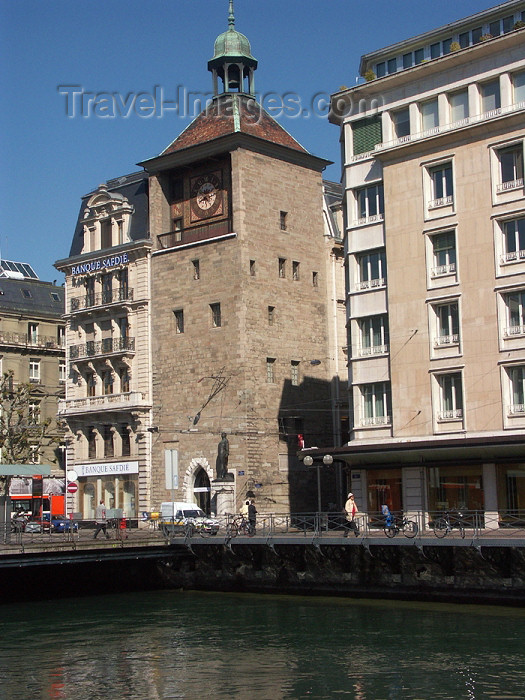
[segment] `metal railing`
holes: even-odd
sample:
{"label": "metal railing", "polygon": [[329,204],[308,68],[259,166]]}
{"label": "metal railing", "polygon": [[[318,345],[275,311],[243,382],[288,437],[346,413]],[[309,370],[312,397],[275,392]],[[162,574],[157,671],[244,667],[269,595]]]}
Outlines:
{"label": "metal railing", "polygon": [[[241,542],[248,538],[255,542],[287,539],[286,542],[323,539],[329,544],[365,541],[372,544],[418,544],[422,546],[454,543],[463,546],[476,546],[489,542],[493,546],[525,546],[525,510],[481,511],[410,511],[392,513],[399,528],[394,535],[381,512],[358,513],[355,519],[356,526],[350,524],[343,512],[281,513],[258,514],[255,535],[238,532],[232,538],[230,524],[237,515],[229,514],[214,518],[220,525],[218,532],[175,529],[167,534],[160,529],[154,519],[142,521],[135,519],[108,519],[108,541],[103,537],[93,541],[95,520],[72,519],[64,532],[24,528],[14,525],[10,532],[0,533],[0,555],[39,551],[57,551],[82,548],[125,546],[144,547],[204,538],[218,544],[229,544],[233,540]],[[413,525],[407,532],[403,528],[404,517]],[[357,537],[344,538],[350,531]],[[444,532],[443,520],[448,524]]]}
{"label": "metal railing", "polygon": [[99,356],[107,354],[122,352],[134,352],[135,348],[135,338],[131,337],[120,337],[116,338],[106,338],[99,341],[89,341],[83,344],[69,346],[69,356],[70,360],[88,357]]}
{"label": "metal railing", "polygon": [[124,287],[113,290],[108,290],[97,293],[89,293],[85,295],[71,298],[70,303],[70,311],[73,312],[98,306],[133,300],[133,289]]}
{"label": "metal railing", "polygon": [[65,347],[65,340],[59,340],[55,337],[49,336],[32,336],[26,333],[10,332],[2,331],[0,334],[0,344],[8,345],[25,346],[35,348],[43,348],[57,350],[63,350]]}

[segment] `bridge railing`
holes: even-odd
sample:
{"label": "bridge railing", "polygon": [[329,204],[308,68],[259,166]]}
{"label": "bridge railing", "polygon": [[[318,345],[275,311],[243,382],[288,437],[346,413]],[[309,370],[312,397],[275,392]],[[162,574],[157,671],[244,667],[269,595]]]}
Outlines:
{"label": "bridge railing", "polygon": [[[379,512],[359,513],[355,519],[356,526],[350,524],[342,512],[282,513],[261,513],[257,515],[255,538],[292,537],[300,541],[304,539],[342,539],[345,534],[356,535],[362,542],[380,539],[407,543],[406,536],[416,543],[424,539],[428,543],[429,538],[436,541],[464,539],[466,543],[482,544],[484,540],[509,540],[525,544],[525,511],[509,510],[502,512],[474,511],[462,511],[461,514],[442,510],[433,512],[424,511],[394,512],[394,530],[385,531],[385,516]],[[230,526],[236,515],[229,514],[214,518],[220,523],[218,532],[199,531],[192,528],[177,528],[167,533],[156,526],[155,521],[132,521],[134,526],[130,528],[130,521],[109,520],[107,525],[108,541],[103,533],[99,533],[95,546],[139,546],[158,545],[167,542],[204,537],[218,542],[253,537],[252,533]],[[94,521],[77,519],[69,522],[66,531],[60,532],[40,529],[34,525],[13,523],[11,529],[5,527],[0,534],[0,554],[28,550],[34,546],[48,550],[74,548],[95,544],[93,540],[96,525]],[[403,528],[405,519],[417,525]]]}

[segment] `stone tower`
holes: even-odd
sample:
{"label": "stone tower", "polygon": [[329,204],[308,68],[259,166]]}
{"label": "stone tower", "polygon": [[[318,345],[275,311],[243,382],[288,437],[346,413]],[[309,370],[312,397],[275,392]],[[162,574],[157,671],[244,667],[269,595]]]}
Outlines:
{"label": "stone tower", "polygon": [[[214,96],[203,112],[158,156],[141,163],[149,175],[150,210],[153,379],[152,509],[168,499],[197,501],[205,510],[221,513],[237,510],[246,497],[255,497],[259,513],[315,510],[317,495],[315,477],[297,460],[298,434],[310,445],[334,444],[329,383],[333,378],[329,360],[327,249],[324,236],[322,171],[329,163],[309,153],[255,101],[254,74],[257,64],[247,38],[236,30],[231,0],[227,31],[217,37],[213,58],[207,63],[213,77]],[[230,446],[225,475],[218,461],[218,446],[223,432]],[[166,465],[171,465],[173,479],[168,479]]]}

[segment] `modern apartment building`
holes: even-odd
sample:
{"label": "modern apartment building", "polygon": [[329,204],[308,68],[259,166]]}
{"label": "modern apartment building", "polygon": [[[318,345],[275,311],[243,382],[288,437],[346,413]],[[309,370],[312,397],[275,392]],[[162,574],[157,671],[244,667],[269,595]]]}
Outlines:
{"label": "modern apartment building", "polygon": [[361,57],[361,73],[367,81],[333,95],[331,121],[341,127],[345,223],[345,249],[351,439],[346,447],[332,452],[349,466],[349,486],[367,511],[377,512],[384,502],[393,510],[439,511],[455,508],[484,511],[496,518],[525,510],[525,197],[523,168],[525,133],[525,2],[512,0],[491,9]]}
{"label": "modern apartment building", "polygon": [[[346,370],[344,285],[340,185],[321,180],[327,161],[310,154],[255,101],[254,74],[257,64],[247,38],[235,30],[232,2],[226,31],[217,38],[209,65],[215,96],[202,113],[159,155],[140,163],[146,171],[110,181],[84,197],[69,257],[55,264],[66,275],[68,368],[67,395],[59,410],[68,427],[68,466],[78,474],[79,488],[72,509],[92,518],[97,501],[104,497],[107,507],[122,509],[132,519],[170,499],[198,502],[205,510],[220,513],[237,511],[248,496],[256,499],[258,511],[313,510],[316,502],[316,475],[296,457],[301,444],[340,445],[346,430],[346,382],[339,379]],[[334,502],[342,492],[341,474],[334,468],[327,478],[326,499]],[[226,478],[216,462],[223,432],[229,447]]]}

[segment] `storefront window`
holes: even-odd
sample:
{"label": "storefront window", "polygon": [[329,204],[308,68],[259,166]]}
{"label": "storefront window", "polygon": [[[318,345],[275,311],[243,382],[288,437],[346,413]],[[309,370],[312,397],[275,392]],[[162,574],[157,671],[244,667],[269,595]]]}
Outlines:
{"label": "storefront window", "polygon": [[118,504],[118,508],[122,509],[123,513],[127,518],[136,516],[136,497],[135,490],[136,492],[135,484],[131,481],[118,480]]}
{"label": "storefront window", "polygon": [[390,470],[368,471],[367,478],[367,509],[369,513],[381,513],[381,505],[388,505],[391,512],[403,510],[401,482],[402,484],[401,469],[388,469]]}
{"label": "storefront window", "polygon": [[468,511],[482,511],[484,507],[484,497],[481,466],[469,467],[465,466],[436,467],[428,469],[428,508],[430,512],[453,510]]}
{"label": "storefront window", "polygon": [[95,517],[96,500],[95,485],[92,483],[83,483],[81,486],[81,497],[82,517],[86,519],[91,519]]}
{"label": "storefront window", "polygon": [[498,506],[500,510],[506,512],[512,517],[516,516],[521,518],[525,517],[525,463],[521,464],[509,465],[499,465],[497,472]]}

